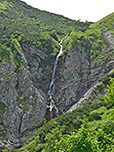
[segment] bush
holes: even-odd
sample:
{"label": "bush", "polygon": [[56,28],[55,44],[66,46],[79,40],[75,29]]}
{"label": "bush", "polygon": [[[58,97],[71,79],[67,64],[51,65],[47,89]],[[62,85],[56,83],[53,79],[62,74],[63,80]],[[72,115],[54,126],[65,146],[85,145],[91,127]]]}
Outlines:
{"label": "bush", "polygon": [[89,121],[98,120],[102,119],[101,118],[101,116],[99,115],[103,114],[99,112],[95,110],[91,112],[89,116]]}
{"label": "bush", "polygon": [[110,104],[114,105],[114,78],[110,78],[110,85],[107,85],[107,93],[105,97],[105,101],[106,103],[110,103]]}

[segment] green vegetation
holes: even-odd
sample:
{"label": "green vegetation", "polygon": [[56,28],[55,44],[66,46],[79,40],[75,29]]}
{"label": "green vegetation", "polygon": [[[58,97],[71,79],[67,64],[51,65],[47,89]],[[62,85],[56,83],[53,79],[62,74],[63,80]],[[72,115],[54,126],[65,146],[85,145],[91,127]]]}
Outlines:
{"label": "green vegetation", "polygon": [[[41,50],[47,52],[45,53],[50,54],[57,51],[59,47],[58,43],[57,42],[68,33],[70,33],[74,27],[81,30],[86,29],[90,24],[89,22],[85,23],[78,21],[73,21],[69,19],[59,15],[57,15],[36,9],[29,6],[19,0],[13,1],[15,0],[6,1],[8,0],[1,0],[0,5],[0,9],[1,13],[0,18],[0,34],[1,40],[0,44],[1,44],[0,48],[2,47],[5,48],[5,47],[10,48],[10,49],[14,54],[15,50],[15,48],[18,52],[20,51],[21,53],[21,50],[23,43],[34,45]],[[7,50],[3,53],[7,55]],[[1,56],[1,51],[0,53],[0,58]],[[1,48],[0,50],[4,51]]]}
{"label": "green vegetation", "polygon": [[0,44],[0,62],[3,60],[9,60],[10,54],[10,49],[6,46],[2,44]]}
{"label": "green vegetation", "polygon": [[50,13],[33,8],[30,6],[26,5],[26,3],[22,2],[19,0],[9,0],[11,1],[5,0],[1,0],[0,5],[0,13],[1,11],[0,18],[0,63],[4,61],[11,62],[12,64],[16,64],[17,68],[16,72],[19,70],[24,69],[23,65],[24,59],[24,54],[23,45],[29,46],[33,45],[38,49],[45,52],[47,55],[49,57],[43,60],[39,61],[39,67],[51,66],[52,64],[52,60],[59,50],[59,43],[62,38],[68,34],[70,35],[70,34],[74,28],[81,31],[85,31],[90,25],[89,21],[85,23],[84,22],[76,21],[71,20],[60,15],[56,15],[52,13]]}
{"label": "green vegetation", "polygon": [[84,122],[81,126],[77,133],[73,133],[72,135],[63,136],[60,140],[55,142],[55,152],[61,151],[64,152],[74,152],[72,151],[81,152],[79,151],[88,152],[106,152],[113,151],[114,149],[114,143],[113,139],[114,133],[114,117],[111,118],[101,122],[97,122],[95,121],[91,123],[86,120]]}
{"label": "green vegetation", "polygon": [[102,19],[95,23],[90,25],[90,27],[97,27],[98,25],[103,23],[103,24],[107,30],[111,31],[112,33],[114,30],[114,24],[113,26],[114,20],[114,12],[110,14]]}
{"label": "green vegetation", "polygon": [[[63,44],[63,50],[65,54],[69,47],[73,47],[76,49],[79,45],[87,54],[87,59],[89,63],[89,67],[91,70],[91,65],[94,61],[94,63],[103,61],[112,56],[113,50],[109,52],[106,52],[106,47],[107,49],[108,42],[104,37],[104,33],[105,29],[100,25],[101,21],[103,24],[108,30],[113,32],[113,19],[114,13],[111,14],[103,19],[97,23],[93,24],[92,25],[88,22],[73,21],[69,19],[59,15],[56,15],[52,13],[50,13],[33,8],[32,7],[27,5],[23,2],[11,0],[10,2],[6,0],[1,0],[0,5],[0,10],[6,12],[0,15],[0,35],[1,39],[0,46],[0,61],[5,60],[2,58],[8,59],[12,57],[11,54],[15,60],[16,64],[20,67],[20,58],[18,54],[22,55],[23,44],[30,44],[35,46],[41,50],[47,52],[45,53],[49,55],[48,62],[44,63],[43,59],[40,64],[40,66],[50,65],[50,64],[49,60],[58,53],[59,47],[58,43],[62,38],[65,40]],[[80,77],[83,77],[83,71],[81,71]],[[4,49],[7,48],[6,50]]]}
{"label": "green vegetation", "polygon": [[0,102],[0,112],[4,110],[5,108],[6,107],[4,103]]}
{"label": "green vegetation", "polygon": [[[66,53],[69,48],[71,48],[75,51],[80,51],[80,55],[82,52],[82,56],[85,52],[86,56],[86,58],[85,58],[88,62],[88,68],[90,71],[94,69],[99,65],[106,61],[111,60],[114,56],[114,51],[113,49],[109,47],[110,42],[105,35],[106,30],[107,31],[109,32],[110,30],[110,35],[113,39],[114,24],[113,26],[114,20],[114,13],[111,14],[98,22],[90,25],[85,31],[75,28],[69,33],[71,34],[66,35],[64,39],[65,39],[63,46],[64,54]],[[83,78],[83,69],[80,69],[79,76],[79,77]],[[113,43],[112,41],[111,43]],[[83,64],[83,61],[82,62]]]}
{"label": "green vegetation", "polygon": [[105,101],[106,103],[110,103],[110,104],[114,105],[114,78],[111,78],[110,81],[110,85],[107,86],[107,93],[105,97]]}
{"label": "green vegetation", "polygon": [[[39,152],[60,152],[58,151],[65,152],[71,152],[75,151],[80,152],[80,150],[84,152],[113,152],[114,148],[114,139],[113,141],[114,133],[114,108],[112,104],[113,98],[110,98],[110,102],[106,103],[105,101],[108,97],[112,97],[114,92],[113,91],[109,92],[109,85],[111,89],[113,88],[114,80],[113,78],[109,77],[108,81],[108,85],[106,84],[107,80],[107,79],[103,80],[95,89],[91,96],[89,97],[88,101],[74,111],[65,113],[59,117],[51,120],[51,121],[47,123],[44,120],[44,125],[39,128],[38,127],[38,132],[35,132],[33,137],[32,137],[28,140],[25,142],[25,146],[21,149],[12,151],[13,152],[32,152],[30,151]],[[106,95],[102,92],[107,86],[107,93]],[[113,71],[110,75],[114,76],[114,75]]]}
{"label": "green vegetation", "polygon": [[[75,28],[70,34],[70,36],[67,36],[66,39],[66,46],[64,43],[64,50],[68,50],[69,47],[73,47],[74,50],[77,51],[79,50],[79,48],[86,53],[86,60],[87,58],[89,65],[88,63],[88,68],[91,69],[96,67],[92,67],[93,64],[102,62],[109,59],[113,56],[114,56],[114,50],[107,51],[107,46],[108,48],[109,43],[106,38],[104,34],[105,30],[101,25],[97,26],[92,26],[89,30],[88,28],[85,32],[79,31],[78,32]],[[83,73],[82,69],[81,72]],[[81,51],[80,52],[81,54]]]}
{"label": "green vegetation", "polygon": [[[5,61],[9,62],[13,59],[17,67],[15,71],[11,71],[8,75],[9,77],[13,74],[23,69],[25,70],[24,65],[20,64],[24,62],[24,53],[23,45],[33,45],[37,48],[46,53],[50,57],[46,60],[42,60],[40,63],[40,66],[50,65],[50,59],[58,53],[59,47],[58,42],[63,38],[63,49],[64,53],[63,58],[67,54],[67,50],[71,47],[74,51],[78,51],[80,47],[80,53],[84,52],[86,54],[86,58],[88,62],[88,66],[89,70],[96,68],[96,63],[98,64],[106,61],[110,61],[114,56],[114,49],[107,50],[109,47],[109,43],[104,34],[106,30],[110,31],[113,35],[114,27],[113,23],[114,19],[114,13],[113,13],[96,23],[92,24],[88,22],[84,23],[79,21],[73,21],[69,19],[59,15],[57,15],[36,9],[29,6],[19,0],[1,0],[0,3],[0,63]],[[98,81],[102,82],[97,86],[92,94],[89,98],[87,102],[72,112],[65,113],[57,118],[53,119],[49,122],[44,121],[43,125],[37,127],[39,132],[35,132],[33,136],[24,143],[25,144],[23,148],[16,150],[11,151],[14,152],[60,152],[74,152],[72,151],[81,152],[114,152],[114,85],[114,71]],[[18,101],[25,102],[25,106],[24,110],[27,111],[29,106],[27,103],[27,96],[26,98],[23,92],[18,99]],[[0,117],[5,109],[5,105],[0,102]],[[83,78],[83,71],[81,68],[78,74],[80,78]],[[107,88],[107,94],[104,93],[104,88]],[[5,132],[3,132],[1,136],[5,136]],[[33,128],[27,131],[33,131]],[[26,134],[24,131],[21,135]],[[7,150],[3,150],[4,152]]]}

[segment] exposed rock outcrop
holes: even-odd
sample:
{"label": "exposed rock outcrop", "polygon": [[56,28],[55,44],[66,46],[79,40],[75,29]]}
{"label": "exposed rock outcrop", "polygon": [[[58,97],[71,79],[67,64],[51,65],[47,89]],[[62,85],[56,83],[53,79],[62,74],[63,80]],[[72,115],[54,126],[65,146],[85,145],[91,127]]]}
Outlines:
{"label": "exposed rock outcrop", "polygon": [[[21,145],[21,141],[22,133],[29,129],[37,126],[41,124],[45,116],[46,109],[47,109],[45,97],[43,95],[40,90],[36,90],[38,89],[34,86],[34,84],[31,80],[32,76],[29,71],[29,67],[24,59],[21,64],[20,68],[18,67],[13,59],[11,59],[10,62],[4,61],[0,64],[0,105],[2,105],[2,109],[0,108],[1,112],[2,110],[2,115],[0,115],[0,134],[4,134],[6,139],[7,137],[11,143],[16,147],[18,147]],[[0,138],[3,139],[2,135]],[[22,56],[19,57],[22,58]],[[33,69],[34,68],[30,69],[33,70]]]}
{"label": "exposed rock outcrop", "polygon": [[[60,71],[60,81],[61,83],[59,87],[61,87],[60,88],[56,95],[56,100],[59,106],[59,108],[60,112],[67,111],[73,104],[77,103],[84,94],[92,87],[97,83],[99,78],[100,78],[110,71],[114,68],[114,57],[113,53],[114,47],[114,38],[109,31],[106,31],[105,36],[107,38],[109,45],[105,50],[105,53],[109,53],[111,54],[106,57],[104,57],[104,55],[101,56],[101,60],[100,60],[97,62],[93,62],[89,63],[88,60],[88,56],[87,52],[84,51],[80,45],[75,46],[69,49],[67,53],[65,61]],[[105,58],[105,59],[102,60],[102,58]]]}
{"label": "exposed rock outcrop", "polygon": [[[63,49],[64,61],[62,57],[59,58],[57,73],[55,72],[56,77],[55,92],[53,96],[53,100],[56,105],[60,113],[68,111],[69,108],[78,102],[80,104],[84,102],[86,97],[90,95],[94,89],[93,86],[98,83],[98,79],[103,76],[114,68],[114,37],[110,31],[106,30],[103,24],[100,25],[100,28],[95,31],[92,28],[90,33],[89,28],[90,23],[85,23],[78,21],[73,21],[58,15],[48,13],[32,8],[19,0],[18,1],[12,0],[4,1],[1,4],[0,32],[1,30],[0,49],[0,151],[1,147],[5,148],[5,144],[3,142],[5,139],[10,143],[6,145],[11,148],[10,144],[17,148],[21,146],[24,140],[29,136],[29,130],[33,130],[43,123],[44,118],[49,118],[49,99],[47,99],[47,95],[49,88],[55,60],[55,56],[50,56],[56,54],[59,49],[58,41],[62,38],[63,39],[63,48],[66,47],[67,51]],[[100,59],[93,63],[92,57],[90,54],[91,42],[88,46],[88,37],[95,42],[97,39],[99,44],[92,48],[94,58],[100,54]],[[104,45],[100,49],[95,47],[102,45],[105,41],[104,36],[107,40],[109,45]],[[65,46],[64,40],[69,42],[68,46]],[[97,37],[95,34],[96,31],[101,34]],[[88,35],[83,36],[87,29]],[[74,40],[70,37],[70,35],[74,35]],[[94,53],[95,48],[97,53],[95,55]],[[103,27],[105,30],[100,32]],[[83,100],[82,95],[85,95]],[[70,109],[75,109],[77,106]]]}

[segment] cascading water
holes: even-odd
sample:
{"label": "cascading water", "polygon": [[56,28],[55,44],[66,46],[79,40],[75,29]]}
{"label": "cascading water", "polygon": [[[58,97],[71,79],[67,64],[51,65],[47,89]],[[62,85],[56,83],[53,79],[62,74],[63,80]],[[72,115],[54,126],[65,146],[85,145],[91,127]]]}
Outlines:
{"label": "cascading water", "polygon": [[49,89],[48,94],[50,98],[50,119],[52,119],[52,113],[54,109],[55,112],[55,117],[58,117],[59,115],[58,109],[54,101],[53,102],[53,98],[52,98],[54,94],[55,86],[56,77],[58,62],[59,58],[62,54],[63,53],[62,48],[62,39],[60,43],[59,42],[60,48],[60,49],[59,53],[56,58],[54,67],[52,75],[52,79],[50,84],[50,88]]}

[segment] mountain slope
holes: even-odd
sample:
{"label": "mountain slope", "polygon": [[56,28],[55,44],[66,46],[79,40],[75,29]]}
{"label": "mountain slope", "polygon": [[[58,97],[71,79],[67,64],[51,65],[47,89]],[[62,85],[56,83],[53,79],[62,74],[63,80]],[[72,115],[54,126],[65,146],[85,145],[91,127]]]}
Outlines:
{"label": "mountain slope", "polygon": [[44,119],[48,117],[47,113],[49,112],[49,101],[47,94],[49,88],[51,76],[55,59],[55,57],[59,50],[59,41],[63,38],[63,56],[59,59],[59,63],[56,83],[54,100],[59,110],[60,114],[67,111],[70,107],[77,103],[88,90],[97,83],[99,78],[100,78],[112,70],[114,66],[114,38],[113,27],[114,13],[97,23],[91,24],[88,22],[84,23],[79,21],[73,21],[62,16],[35,9],[18,0],[1,0],[0,4],[0,73],[0,133],[1,147],[3,147],[3,142],[5,139],[9,148],[22,146],[24,141],[33,134],[33,130],[37,128],[42,124]]}
{"label": "mountain slope", "polygon": [[[112,152],[114,149],[114,143],[113,139],[114,133],[114,109],[113,105],[109,104],[114,100],[111,97],[114,93],[113,86],[114,88],[114,70],[112,70],[112,71],[100,80],[99,84],[96,85],[93,89],[92,93],[86,99],[86,103],[84,103],[79,107],[73,111],[68,111],[70,112],[65,113],[59,117],[51,120],[50,122],[46,123],[44,121],[44,125],[38,129],[38,131],[34,133],[34,136],[27,141],[26,142],[24,147],[18,150],[13,150],[12,152],[20,152],[28,151],[41,152],[47,151],[51,152],[52,151],[57,152],[61,150],[62,151],[66,151],[70,152],[74,151],[78,151],[80,152],[80,150],[87,152],[92,152],[101,151]],[[107,105],[106,103],[106,99],[109,98],[110,97],[110,101]],[[112,89],[112,93],[108,92],[109,87],[111,91]],[[104,94],[106,94],[106,90],[108,91],[107,95]],[[108,88],[107,86],[108,83]]]}
{"label": "mountain slope", "polygon": [[63,44],[66,48],[66,54],[64,62],[60,70],[60,88],[58,92],[57,93],[57,101],[59,105],[60,103],[60,109],[63,110],[64,108],[65,112],[68,109],[75,103],[86,93],[88,89],[95,85],[98,81],[98,79],[107,73],[112,69],[114,68],[114,36],[112,30],[113,32],[114,26],[113,28],[114,17],[114,13],[111,14],[111,15],[105,18],[105,21],[107,18],[107,22],[100,22],[100,24],[95,23],[95,27],[94,24],[88,29],[85,32],[74,30],[70,33],[70,36],[66,36],[65,39],[65,44]]}
{"label": "mountain slope", "polygon": [[88,23],[84,23],[77,21],[73,21],[64,17],[35,9],[18,0],[1,0],[0,3],[0,108],[0,140],[9,140],[10,144],[14,145],[15,147],[19,147],[22,143],[25,138],[25,136],[21,139],[21,134],[29,129],[34,128],[41,124],[42,124],[48,106],[47,95],[46,95],[49,85],[50,75],[54,57],[50,53],[57,53],[59,48],[59,39],[64,36],[72,30],[72,28],[80,26],[84,31],[90,24]]}

